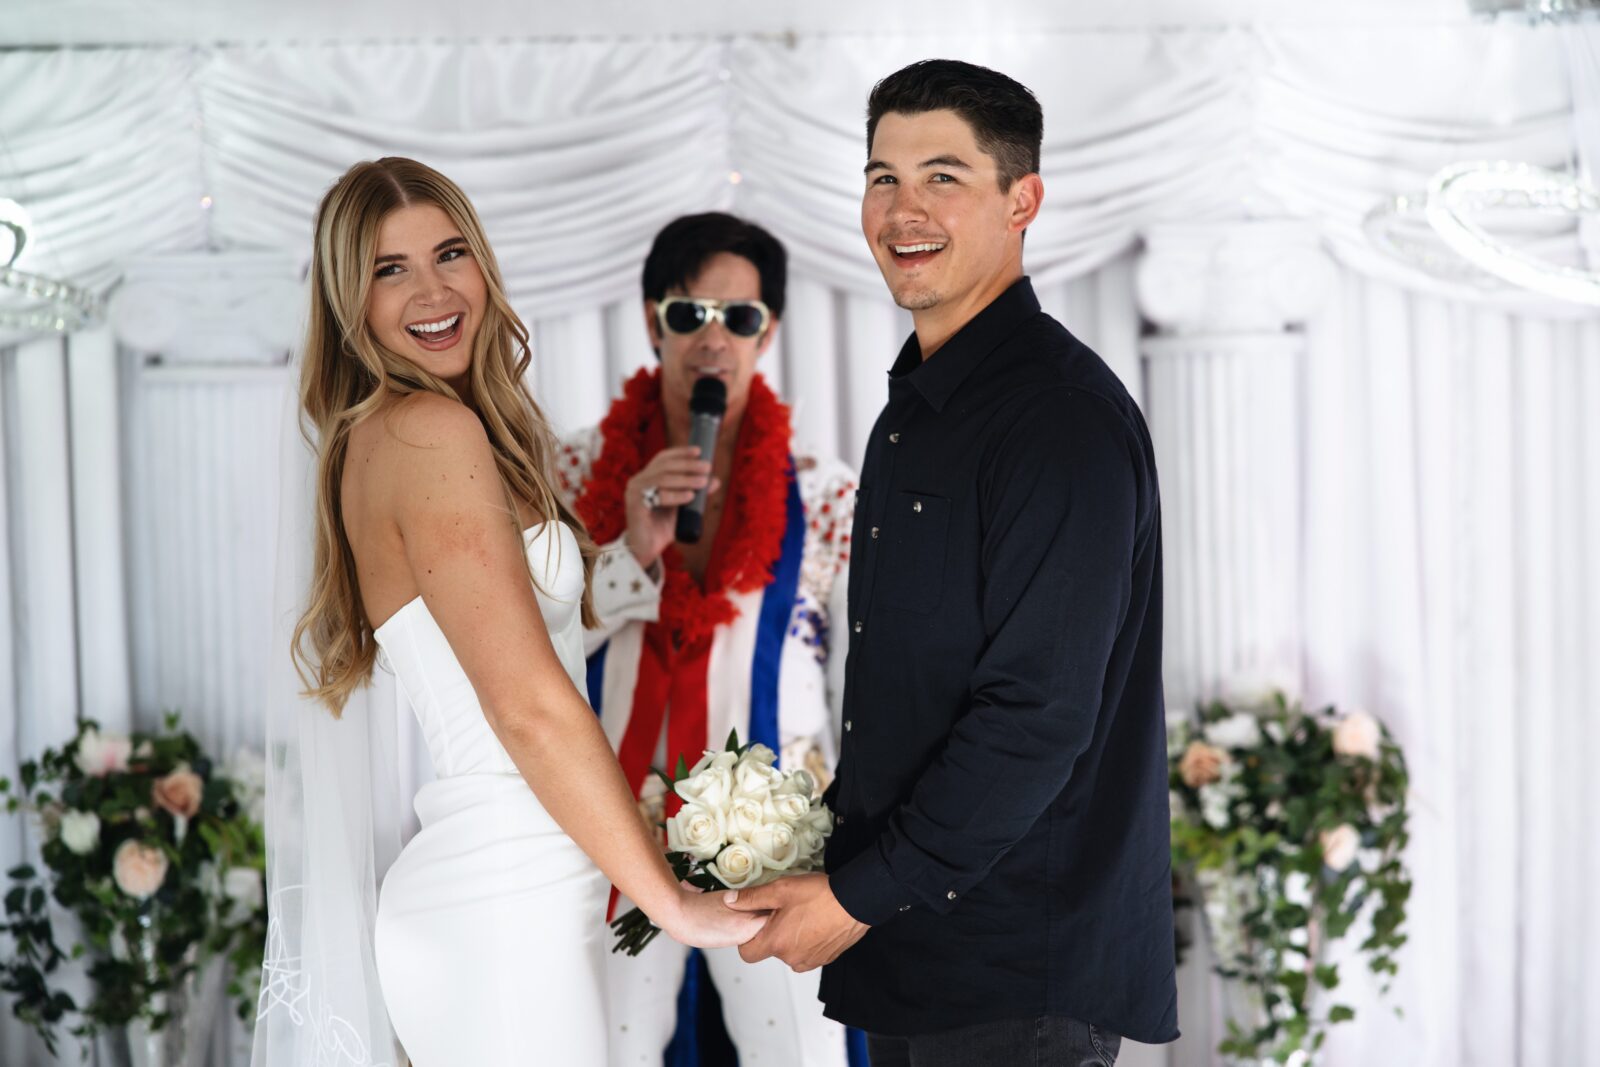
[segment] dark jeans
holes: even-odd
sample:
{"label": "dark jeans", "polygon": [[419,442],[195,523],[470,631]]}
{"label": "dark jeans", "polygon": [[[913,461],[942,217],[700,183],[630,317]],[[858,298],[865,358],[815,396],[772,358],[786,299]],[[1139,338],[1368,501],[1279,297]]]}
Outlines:
{"label": "dark jeans", "polygon": [[1083,1022],[1062,1016],[1044,1016],[1031,1019],[1008,1020],[930,1034],[896,1037],[869,1034],[867,1038],[871,1067],[1112,1067],[1120,1049],[1120,1036]]}

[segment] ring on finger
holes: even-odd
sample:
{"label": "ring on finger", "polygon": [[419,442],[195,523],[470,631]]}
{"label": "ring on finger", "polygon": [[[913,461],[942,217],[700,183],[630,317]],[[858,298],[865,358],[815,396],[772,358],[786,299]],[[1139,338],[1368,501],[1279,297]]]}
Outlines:
{"label": "ring on finger", "polygon": [[662,506],[660,498],[660,487],[651,485],[643,489],[642,494],[642,500],[645,506],[653,510],[658,509]]}

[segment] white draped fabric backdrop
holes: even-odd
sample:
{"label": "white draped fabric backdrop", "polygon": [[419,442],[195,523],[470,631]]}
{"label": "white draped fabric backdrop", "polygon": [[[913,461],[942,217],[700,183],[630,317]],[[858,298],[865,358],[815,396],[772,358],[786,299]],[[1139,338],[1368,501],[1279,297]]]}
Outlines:
{"label": "white draped fabric backdrop", "polygon": [[[1600,924],[1590,903],[1600,875],[1592,679],[1600,638],[1600,319],[1538,298],[1455,287],[1375,253],[1359,229],[1367,207],[1458,158],[1505,157],[1562,167],[1575,157],[1574,110],[1559,31],[1514,26],[907,37],[759,38],[0,51],[0,190],[33,213],[38,241],[23,265],[116,289],[111,325],[61,338],[0,337],[0,535],[8,560],[0,584],[0,771],[70,735],[78,715],[126,729],[173,707],[218,755],[261,741],[276,502],[279,415],[299,321],[311,213],[324,187],[354,160],[398,152],[430,161],[463,184],[483,215],[516,305],[534,327],[534,391],[562,429],[594,422],[626,373],[648,362],[636,280],[651,235],[678,213],[727,207],[767,224],[791,250],[789,308],[765,371],[796,409],[800,436],[857,463],[908,319],[889,302],[857,228],[865,94],[874,78],[918,57],[952,55],[999,67],[1033,87],[1046,109],[1045,208],[1026,249],[1045,307],[1104,354],[1143,403],[1158,447],[1165,501],[1169,704],[1269,682],[1381,714],[1405,745],[1414,781],[1412,937],[1390,1002],[1356,977],[1357,1022],[1334,1032],[1328,1064],[1600,1065]],[[1183,1041],[1169,1050],[1127,1049],[1126,1064],[1206,1065],[1219,1028],[1211,981],[1194,965],[1181,976]],[[38,1049],[11,1023],[0,1028],[0,1061],[42,1063]],[[32,831],[16,823],[0,831],[0,864],[26,856]],[[241,1029],[218,1027],[215,1062],[241,1063]],[[1565,230],[1547,241],[1551,254],[1575,260],[1579,239]]]}

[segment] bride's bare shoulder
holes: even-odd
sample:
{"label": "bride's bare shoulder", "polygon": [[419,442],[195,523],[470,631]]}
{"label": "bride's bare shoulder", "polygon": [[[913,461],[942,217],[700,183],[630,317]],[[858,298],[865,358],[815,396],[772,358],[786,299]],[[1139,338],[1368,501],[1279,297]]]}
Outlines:
{"label": "bride's bare shoulder", "polygon": [[477,415],[458,401],[431,393],[418,393],[396,398],[376,409],[351,429],[350,458],[383,470],[401,474],[440,462],[448,463],[465,458],[477,458],[489,449],[487,434]]}

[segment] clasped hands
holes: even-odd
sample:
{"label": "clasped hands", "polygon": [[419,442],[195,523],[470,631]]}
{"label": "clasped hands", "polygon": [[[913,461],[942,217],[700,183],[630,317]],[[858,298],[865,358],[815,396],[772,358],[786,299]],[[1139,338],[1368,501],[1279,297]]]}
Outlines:
{"label": "clasped hands", "polygon": [[775,956],[800,974],[832,962],[859,940],[870,928],[848,914],[833,895],[827,874],[815,873],[785,877],[764,885],[725,893],[724,900],[732,910],[769,913],[768,921],[758,935],[739,947],[741,958],[749,964]]}

